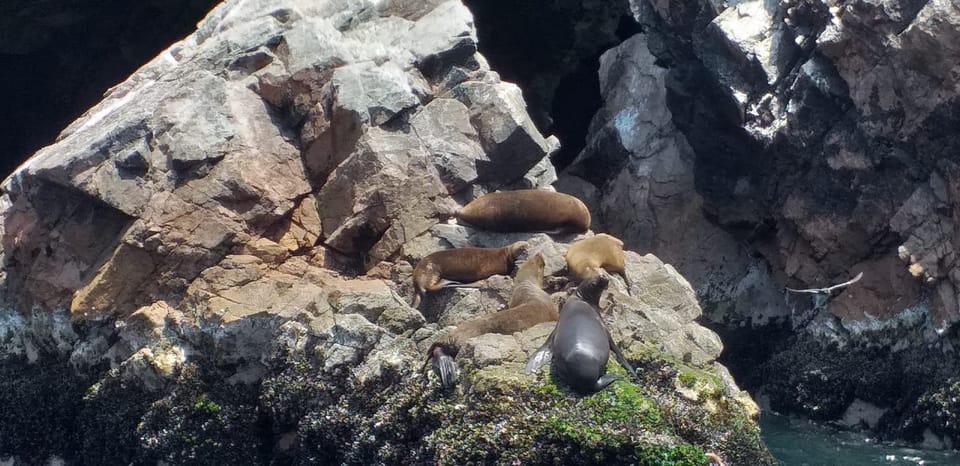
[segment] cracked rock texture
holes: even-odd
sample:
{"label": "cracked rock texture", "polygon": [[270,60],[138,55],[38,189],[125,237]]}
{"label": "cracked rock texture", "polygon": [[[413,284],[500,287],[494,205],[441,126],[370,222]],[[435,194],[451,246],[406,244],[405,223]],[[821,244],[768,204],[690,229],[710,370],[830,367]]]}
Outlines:
{"label": "cracked rock texture", "polygon": [[[960,131],[960,56],[955,39],[960,32],[960,7],[950,0],[829,1],[807,0],[714,2],[630,0],[630,12],[644,30],[602,54],[599,69],[602,104],[591,121],[585,147],[560,177],[557,188],[589,199],[596,225],[624,239],[629,249],[654,252],[690,279],[714,328],[743,337],[742,327],[765,327],[736,347],[725,359],[752,389],[779,390],[773,408],[837,421],[856,403],[871,403],[886,415],[865,425],[888,436],[941,445],[957,445],[956,431],[927,424],[931,418],[950,418],[952,405],[928,403],[948,411],[933,416],[905,408],[921,400],[932,400],[951,390],[955,361],[960,273],[956,259]],[[819,288],[848,280],[863,271],[864,280],[828,298],[786,294],[783,288]],[[854,363],[899,383],[878,385],[848,376],[863,370]],[[813,392],[835,395],[836,405],[827,410],[807,398]],[[798,366],[814,372],[799,376]],[[903,366],[917,360],[917,369]]]}
{"label": "cracked rock texture", "polygon": [[[702,313],[692,287],[674,268],[654,256],[627,252],[629,287],[617,280],[602,300],[612,333],[645,374],[639,386],[631,383],[594,399],[576,400],[547,378],[522,375],[522,363],[550,332],[548,323],[514,335],[485,335],[470,341],[460,360],[465,374],[458,392],[441,393],[419,373],[425,349],[450,325],[503,308],[513,286],[511,277],[492,277],[483,288],[450,290],[426,297],[421,310],[409,307],[411,263],[438,249],[466,245],[498,247],[523,238],[546,256],[550,283],[563,282],[563,255],[573,238],[479,232],[440,222],[473,197],[502,187],[548,187],[557,177],[547,158],[559,145],[536,129],[517,86],[502,81],[479,53],[471,11],[455,0],[383,2],[229,1],[211,11],[194,34],[174,44],[121,83],[3,183],[0,214],[0,457],[32,464],[58,457],[72,463],[332,462],[349,464],[467,462],[509,457],[528,463],[597,460],[645,462],[665,458],[706,465],[705,451],[714,451],[739,464],[769,464],[772,460],[757,436],[756,407],[716,360],[722,349],[718,335],[695,322]],[[676,168],[677,179],[658,178],[647,184],[655,195],[692,195],[683,177],[690,148],[672,125],[658,130],[676,137],[657,164]]]}

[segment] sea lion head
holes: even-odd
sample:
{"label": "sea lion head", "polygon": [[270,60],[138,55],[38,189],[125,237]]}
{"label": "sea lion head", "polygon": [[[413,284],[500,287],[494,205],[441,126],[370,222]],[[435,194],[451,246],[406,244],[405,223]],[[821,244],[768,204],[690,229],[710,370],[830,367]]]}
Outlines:
{"label": "sea lion head", "polygon": [[538,253],[529,259],[527,260],[535,266],[541,276],[542,276],[543,272],[545,268],[545,261],[542,255]]}
{"label": "sea lion head", "polygon": [[583,280],[578,286],[576,290],[576,295],[581,299],[596,306],[599,305],[601,295],[606,288],[609,282],[609,278],[604,274],[600,274],[599,273],[590,276]]}
{"label": "sea lion head", "polygon": [[520,266],[515,279],[517,283],[528,281],[535,283],[538,287],[542,287],[543,278],[545,266],[545,262],[542,254],[539,253],[529,258]]}
{"label": "sea lion head", "polygon": [[507,246],[509,249],[509,255],[511,260],[516,260],[518,257],[529,249],[530,245],[527,241],[519,241]]}

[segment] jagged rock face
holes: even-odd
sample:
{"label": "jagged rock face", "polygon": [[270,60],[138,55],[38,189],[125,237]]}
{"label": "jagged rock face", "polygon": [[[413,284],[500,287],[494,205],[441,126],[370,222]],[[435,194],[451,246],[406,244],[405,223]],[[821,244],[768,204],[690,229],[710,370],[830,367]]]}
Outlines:
{"label": "jagged rock face", "polygon": [[[784,321],[808,335],[779,346],[783,353],[759,370],[768,380],[751,379],[753,386],[768,384],[779,393],[775,409],[796,410],[817,417],[838,418],[857,401],[891,407],[885,432],[901,436],[905,430],[890,424],[921,425],[920,415],[903,411],[922,392],[924,401],[943,396],[952,382],[934,366],[908,371],[898,361],[931,361],[928,345],[952,368],[959,314],[955,258],[957,193],[958,52],[953,40],[960,30],[960,9],[948,1],[820,2],[651,2],[631,1],[631,10],[646,31],[604,53],[599,73],[604,104],[592,121],[585,148],[557,185],[562,190],[591,198],[595,218],[635,250],[651,250],[684,272],[704,301],[707,319],[731,327]],[[883,377],[906,382],[892,389],[871,390],[865,381],[850,380],[848,364],[863,364],[862,350],[844,349],[858,343],[879,348],[886,363],[876,362],[872,369]],[[829,299],[785,294],[782,287],[815,288],[845,281],[863,271],[864,280]],[[838,393],[837,404],[822,412],[806,396],[812,393]],[[799,383],[793,370],[824,364]],[[951,430],[941,428],[928,436],[954,436]],[[824,347],[810,352],[811,340]],[[923,419],[950,417],[944,412]]]}
{"label": "jagged rock face", "polygon": [[[7,294],[22,305],[69,306],[74,314],[126,313],[164,297],[182,295],[192,281],[231,252],[266,237],[291,252],[315,248],[318,239],[334,253],[376,261],[392,258],[403,243],[427,230],[437,217],[452,210],[450,199],[474,184],[481,191],[522,177],[546,155],[550,146],[528,121],[517,88],[499,81],[475,54],[475,41],[468,10],[446,2],[431,9],[395,4],[407,17],[383,9],[355,25],[347,6],[322,5],[306,9],[220,7],[206,19],[195,35],[171,47],[120,86],[7,181],[4,250],[8,275],[27,281],[21,286],[8,280]],[[67,229],[70,220],[46,229],[36,222],[58,223],[61,214],[47,214],[58,200],[47,191],[63,188],[85,208],[109,211],[112,226],[90,240]],[[69,271],[54,278],[27,271],[44,265],[31,254],[44,247]],[[51,285],[41,293],[29,291],[36,280]],[[89,249],[88,257],[78,257],[76,249]],[[426,156],[435,151],[444,154],[435,161]],[[67,301],[79,281],[84,286]],[[87,248],[83,242],[103,242]],[[436,128],[438,117],[447,124]]]}
{"label": "jagged rock face", "polygon": [[838,317],[843,332],[859,333],[868,319],[897,320],[905,309],[923,307],[930,330],[941,334],[959,318],[953,269],[956,134],[946,129],[955,126],[957,90],[948,76],[957,74],[954,45],[932,46],[957,34],[957,10],[950,2],[823,3],[817,2],[742,2],[725,6],[710,3],[632,2],[634,15],[648,30],[603,55],[600,72],[604,108],[593,118],[587,144],[562,185],[568,191],[594,194],[599,217],[607,228],[624,236],[633,247],[653,251],[679,266],[710,305],[709,318],[736,324],[787,316],[794,303],[786,303],[778,290],[784,284],[799,288],[837,283],[865,270],[865,281],[834,300],[816,325],[831,334],[824,323]]}
{"label": "jagged rock face", "polygon": [[[556,178],[548,157],[558,146],[534,127],[517,86],[501,81],[477,52],[471,13],[459,1],[395,2],[227,2],[214,9],[191,36],[171,46],[117,87],[4,182],[0,205],[0,299],[0,367],[6,373],[46,364],[51,372],[25,370],[26,382],[45,386],[60,379],[64,390],[47,422],[69,422],[78,430],[39,447],[13,421],[0,423],[0,455],[14,453],[33,463],[55,453],[74,461],[113,462],[200,461],[225,450],[227,459],[284,457],[310,461],[396,461],[396,444],[416,449],[421,460],[435,462],[461,446],[461,426],[450,427],[462,401],[482,412],[523,413],[509,391],[524,390],[527,401],[549,402],[557,416],[566,411],[562,393],[522,374],[518,364],[548,336],[549,324],[512,335],[486,335],[469,342],[463,356],[469,389],[435,411],[423,408],[434,396],[420,387],[423,352],[450,325],[503,308],[514,285],[510,277],[493,277],[483,289],[450,290],[426,298],[422,312],[407,305],[411,292],[409,262],[438,249],[469,244],[494,248],[523,238],[547,257],[548,274],[562,276],[564,252],[573,238],[485,233],[439,223],[461,204],[492,189],[549,186]],[[722,350],[718,336],[694,321],[702,314],[689,283],[655,256],[629,253],[627,267],[630,289],[618,282],[604,299],[613,335],[632,356],[652,367],[644,389],[667,405],[647,425],[613,411],[609,445],[587,435],[568,438],[572,428],[562,418],[540,419],[524,444],[479,445],[463,455],[502,453],[529,460],[534,440],[555,439],[560,459],[571,441],[624,460],[663,454],[703,461],[702,447],[754,464],[771,462],[750,419],[756,408],[715,360]],[[23,379],[6,380],[0,401],[14,421],[25,405],[47,397],[47,390],[15,391]],[[499,379],[486,399],[470,374],[481,369]],[[121,440],[110,446],[96,426],[113,414],[120,420],[109,434]],[[597,403],[635,402],[655,406],[632,391]],[[467,428],[494,429],[489,419],[479,415]],[[396,425],[383,420],[406,412]]]}
{"label": "jagged rock face", "polygon": [[480,51],[489,59],[493,68],[502,74],[505,80],[517,83],[522,89],[532,118],[542,132],[555,134],[560,140],[562,147],[550,158],[559,169],[567,166],[584,146],[584,139],[591,117],[601,105],[601,99],[597,86],[596,69],[599,55],[636,32],[637,26],[630,14],[630,4],[625,0],[602,1],[590,0],[532,0],[520,4],[507,0],[466,0],[465,4],[470,8],[477,21]]}
{"label": "jagged rock face", "polygon": [[68,123],[102,98],[104,91],[121,81],[133,71],[173,42],[190,33],[198,21],[216,4],[217,0],[189,0],[130,2],[83,0],[74,2],[11,0],[0,6],[0,82],[7,91],[8,99],[4,107],[0,138],[4,147],[4,155],[0,162],[0,177],[5,177],[36,150],[49,143]]}
{"label": "jagged rock face", "polygon": [[[567,170],[558,185],[562,189],[593,201],[592,205],[603,226],[637,250],[653,251],[678,267],[693,280],[701,298],[708,302],[735,301],[728,316],[733,323],[748,318],[758,324],[783,316],[783,307],[772,276],[763,262],[748,256],[744,247],[727,233],[703,215],[704,198],[697,190],[695,171],[697,157],[686,137],[677,127],[668,104],[668,70],[658,65],[656,57],[650,52],[646,35],[639,34],[605,53],[601,58],[600,77],[604,106],[593,118],[587,146]],[[725,317],[721,310],[713,310],[710,317],[719,321]]]}

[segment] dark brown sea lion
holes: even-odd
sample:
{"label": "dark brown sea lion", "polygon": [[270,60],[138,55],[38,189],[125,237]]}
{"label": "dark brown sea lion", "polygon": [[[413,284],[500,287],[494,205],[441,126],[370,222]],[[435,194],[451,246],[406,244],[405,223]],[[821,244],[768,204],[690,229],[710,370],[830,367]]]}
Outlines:
{"label": "dark brown sea lion", "polygon": [[477,281],[485,279],[496,274],[508,274],[513,267],[513,263],[519,255],[529,247],[528,243],[520,241],[503,248],[488,248],[466,247],[437,251],[423,258],[416,266],[412,275],[415,294],[412,306],[417,308],[425,292],[434,292],[448,286],[471,286]]}
{"label": "dark brown sea lion", "polygon": [[591,237],[583,239],[572,244],[565,256],[569,271],[576,280],[581,281],[589,277],[600,273],[600,269],[619,274],[627,281],[625,269],[625,258],[622,241],[608,234],[601,233]]}
{"label": "dark brown sea lion", "polygon": [[582,282],[578,287],[576,293],[567,300],[562,307],[557,325],[542,347],[537,350],[527,363],[525,371],[528,374],[538,371],[541,367],[552,360],[556,376],[578,393],[587,394],[600,391],[616,380],[623,379],[620,375],[605,374],[610,351],[614,352],[619,363],[636,379],[636,373],[610,335],[600,316],[597,308],[601,294],[608,284],[608,279],[603,275],[593,275]]}
{"label": "dark brown sea lion", "polygon": [[589,211],[582,201],[570,195],[546,190],[528,189],[490,193],[479,197],[466,205],[457,215],[458,219],[480,229],[499,232],[544,232],[557,234],[586,232],[590,228],[591,218]]}
{"label": "dark brown sea lion", "polygon": [[433,344],[427,352],[427,363],[432,363],[434,370],[439,374],[443,387],[450,387],[457,382],[457,369],[453,360],[457,355],[463,343],[471,338],[488,333],[496,333],[509,335],[526,329],[543,322],[556,321],[558,316],[557,308],[550,296],[543,289],[544,258],[538,253],[520,266],[515,281],[515,286],[507,309],[463,323],[452,332]]}

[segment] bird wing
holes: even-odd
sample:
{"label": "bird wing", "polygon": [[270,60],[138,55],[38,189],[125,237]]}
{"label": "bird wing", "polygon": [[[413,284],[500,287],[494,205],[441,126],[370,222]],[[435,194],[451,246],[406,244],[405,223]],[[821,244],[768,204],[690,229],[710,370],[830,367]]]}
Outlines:
{"label": "bird wing", "polygon": [[815,294],[824,293],[827,291],[823,288],[811,289],[795,289],[787,287],[784,288],[788,291],[789,291],[797,293],[808,293]]}
{"label": "bird wing", "polygon": [[842,283],[825,288],[803,289],[793,289],[785,286],[785,289],[792,292],[801,293],[805,293],[818,294],[823,293],[828,294],[835,289],[842,288],[854,283],[860,280],[863,276],[863,272],[861,272],[852,279]]}
{"label": "bird wing", "polygon": [[840,284],[834,285],[826,289],[827,291],[831,291],[835,289],[845,287],[858,281],[862,278],[863,274],[862,270],[859,274],[852,279],[846,282]]}

